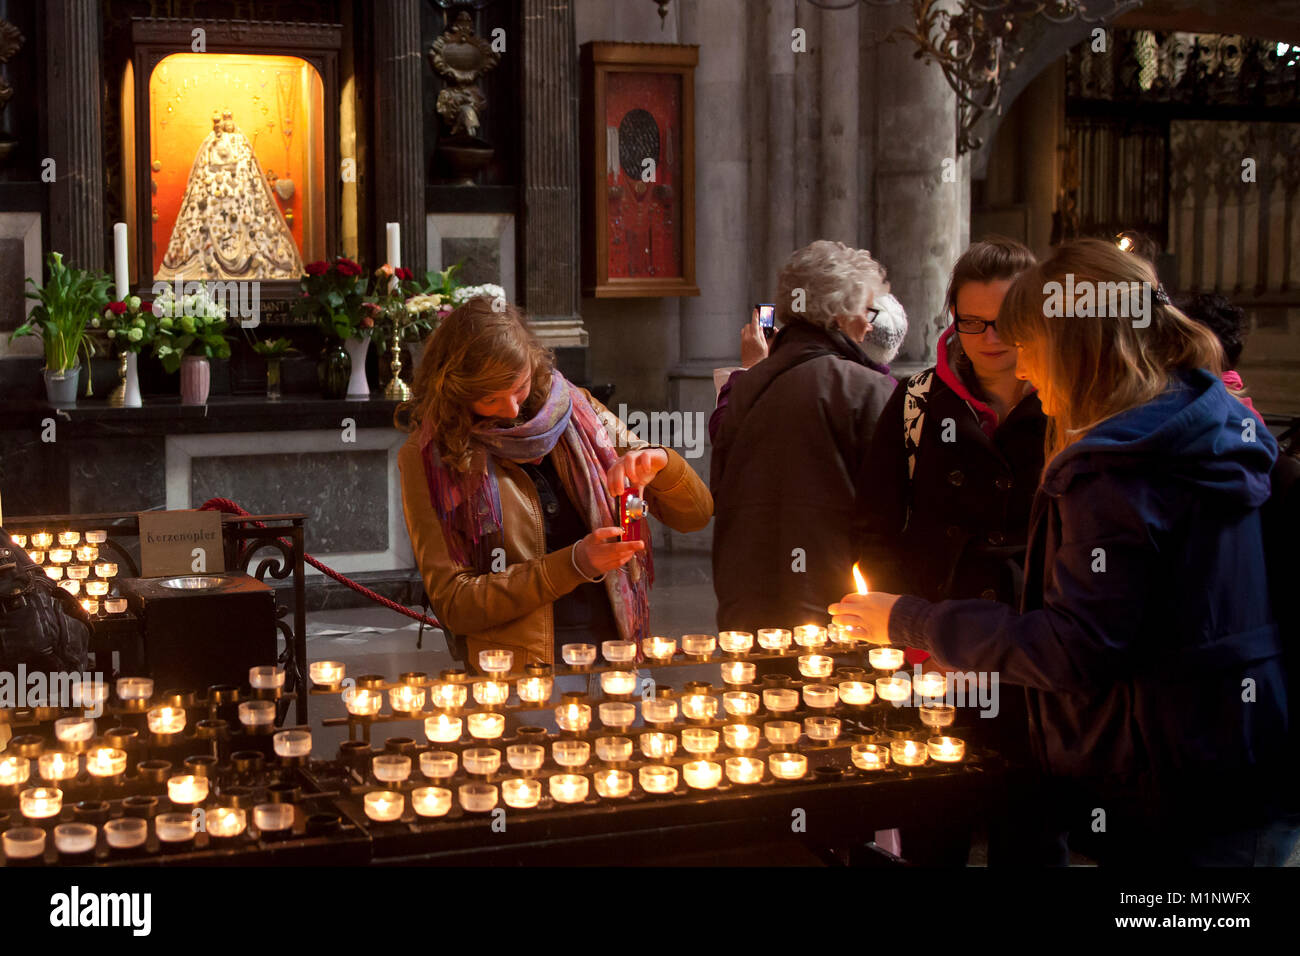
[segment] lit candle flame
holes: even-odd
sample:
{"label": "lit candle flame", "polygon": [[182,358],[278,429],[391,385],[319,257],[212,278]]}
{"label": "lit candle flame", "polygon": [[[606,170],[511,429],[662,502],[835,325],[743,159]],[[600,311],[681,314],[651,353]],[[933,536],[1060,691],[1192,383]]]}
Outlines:
{"label": "lit candle flame", "polygon": [[855,583],[857,594],[864,595],[868,593],[867,583],[859,569],[857,562],[852,567],[852,572]]}

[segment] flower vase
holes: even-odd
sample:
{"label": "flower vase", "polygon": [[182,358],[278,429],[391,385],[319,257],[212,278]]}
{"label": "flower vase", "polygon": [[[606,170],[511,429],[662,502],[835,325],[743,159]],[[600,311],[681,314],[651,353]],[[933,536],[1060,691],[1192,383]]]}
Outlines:
{"label": "flower vase", "polygon": [[207,357],[195,356],[183,356],[180,372],[181,378],[181,399],[183,405],[206,405],[210,387],[210,365]]}
{"label": "flower vase", "polygon": [[370,345],[370,336],[368,332],[360,337],[352,337],[343,341],[351,362],[351,374],[346,393],[347,399],[368,399],[371,395],[365,367],[367,353]]}
{"label": "flower vase", "polygon": [[346,395],[350,377],[350,360],[341,340],[331,339],[322,351],[318,366],[318,378],[323,397],[327,399],[343,399]]}
{"label": "flower vase", "polygon": [[45,381],[48,401],[54,405],[75,405],[77,387],[79,379],[80,365],[65,370],[53,371],[46,368],[43,373]]}
{"label": "flower vase", "polygon": [[138,352],[128,351],[119,355],[119,386],[109,395],[109,406],[115,408],[142,408],[142,402],[138,377]]}

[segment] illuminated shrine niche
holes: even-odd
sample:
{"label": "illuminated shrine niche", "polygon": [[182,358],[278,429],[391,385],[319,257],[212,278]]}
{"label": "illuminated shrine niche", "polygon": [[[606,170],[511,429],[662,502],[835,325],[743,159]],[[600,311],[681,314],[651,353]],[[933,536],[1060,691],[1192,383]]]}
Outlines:
{"label": "illuminated shrine niche", "polygon": [[324,173],[323,83],[313,66],[298,57],[228,53],[178,54],[165,57],[149,75],[148,94],[152,220],[152,270],[154,279],[296,279],[303,274],[303,262],[326,257],[326,223]]}

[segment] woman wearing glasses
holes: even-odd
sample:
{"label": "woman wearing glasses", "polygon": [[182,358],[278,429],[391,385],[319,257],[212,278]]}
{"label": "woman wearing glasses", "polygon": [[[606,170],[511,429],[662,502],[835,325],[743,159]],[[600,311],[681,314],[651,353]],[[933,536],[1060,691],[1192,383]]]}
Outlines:
{"label": "woman wearing glasses", "polygon": [[862,551],[862,567],[872,590],[914,594],[930,599],[977,598],[1014,602],[1018,597],[1030,504],[1043,463],[1045,419],[1033,388],[1016,377],[1017,351],[999,338],[995,322],[1003,298],[1013,279],[1036,262],[1030,250],[1014,240],[997,237],[974,243],[954,264],[945,304],[953,324],[939,337],[937,364],[901,384],[884,410],[874,436],[861,500],[865,503],[867,532]]}
{"label": "woman wearing glasses", "polygon": [[[937,364],[899,385],[881,416],[858,498],[864,510],[866,533],[860,549],[860,563],[871,590],[918,595],[932,601],[973,598],[1017,604],[1020,595],[1030,507],[1044,461],[1045,418],[1033,387],[1016,377],[1017,351],[998,336],[996,321],[1001,303],[1015,276],[1036,264],[1030,249],[1010,239],[994,237],[972,244],[953,266],[945,304],[952,323],[939,338]],[[999,696],[997,716],[977,717],[974,711],[958,714],[958,722],[974,744],[999,751],[1018,766],[1029,765],[1027,714],[1019,689]],[[969,849],[969,834],[930,826],[924,833],[908,831],[902,837],[902,851],[908,858],[921,863],[964,865]],[[990,826],[990,862],[997,863],[1023,859],[1026,854],[1009,839],[1015,821],[1005,819]],[[1009,782],[1009,796],[1032,792],[1032,782],[1019,785],[1014,779]]]}

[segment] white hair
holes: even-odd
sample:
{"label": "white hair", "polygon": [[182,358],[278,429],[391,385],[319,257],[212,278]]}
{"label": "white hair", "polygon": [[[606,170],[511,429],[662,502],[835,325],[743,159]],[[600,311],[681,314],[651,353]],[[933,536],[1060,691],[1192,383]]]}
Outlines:
{"label": "white hair", "polygon": [[880,364],[888,364],[895,359],[906,335],[908,327],[907,317],[901,302],[890,293],[875,296],[873,306],[880,310],[873,321],[871,330],[861,344],[863,349],[872,360]]}
{"label": "white hair", "polygon": [[797,251],[786,262],[779,275],[776,302],[777,317],[782,324],[803,321],[825,328],[835,327],[837,317],[859,315],[865,312],[871,298],[889,293],[884,267],[872,258],[867,250],[854,249],[837,241],[817,240]]}

